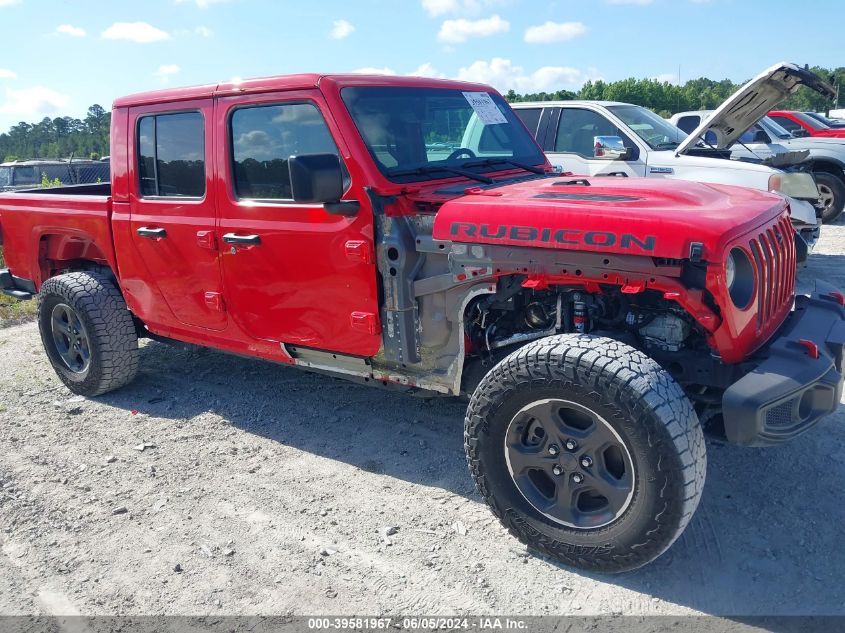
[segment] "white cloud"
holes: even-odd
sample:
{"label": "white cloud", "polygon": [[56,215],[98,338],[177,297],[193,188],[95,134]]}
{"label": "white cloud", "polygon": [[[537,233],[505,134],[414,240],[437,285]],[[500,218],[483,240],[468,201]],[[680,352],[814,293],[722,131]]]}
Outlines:
{"label": "white cloud", "polygon": [[525,32],[524,39],[526,43],[545,43],[560,42],[570,40],[585,34],[588,29],[582,22],[565,22],[559,23],[548,21],[543,24],[529,27]]}
{"label": "white cloud", "polygon": [[479,60],[466,67],[459,68],[457,79],[489,84],[503,92],[512,89],[521,93],[580,88],[589,79],[600,79],[592,69],[587,73],[573,67],[559,66],[546,66],[529,73],[521,66],[514,65],[510,59],[494,58],[489,61]]}
{"label": "white cloud", "polygon": [[17,90],[13,89],[6,89],[5,93],[6,97],[0,108],[0,113],[9,114],[21,114],[32,118],[45,115],[54,114],[63,110],[69,101],[69,97],[49,88],[42,86],[36,86],[29,88]]}
{"label": "white cloud", "polygon": [[483,9],[507,4],[510,0],[421,0],[422,7],[430,17],[436,17],[451,14],[474,15],[478,15]]}
{"label": "white cloud", "polygon": [[654,0],[606,0],[608,4],[615,5],[634,5],[643,6],[652,4]]}
{"label": "white cloud", "polygon": [[433,78],[443,78],[444,74],[440,72],[430,63],[423,63],[415,70],[409,73],[410,76]]}
{"label": "white cloud", "polygon": [[13,79],[17,78],[17,73],[11,70],[3,68],[0,68],[0,79]]}
{"label": "white cloud", "polygon": [[373,74],[392,75],[396,75],[396,72],[392,69],[388,67],[376,68],[378,67],[361,67],[350,72],[357,74]]}
{"label": "white cloud", "polygon": [[211,5],[216,4],[224,3],[230,0],[176,0],[176,3],[179,4],[187,2],[193,2],[198,8],[203,9],[208,9]]}
{"label": "white cloud", "polygon": [[9,6],[20,4],[21,0],[0,0],[0,7],[4,7]]}
{"label": "white cloud", "polygon": [[654,80],[663,83],[668,83],[678,85],[679,79],[677,73],[664,73],[651,78]]}
{"label": "white cloud", "polygon": [[86,31],[84,29],[68,24],[61,24],[56,29],[56,33],[61,34],[68,35],[72,37],[83,37],[86,35]]}
{"label": "white cloud", "polygon": [[213,36],[213,31],[209,28],[205,26],[198,26],[194,28],[194,33],[202,37],[208,38]]}
{"label": "white cloud", "polygon": [[170,34],[145,22],[116,22],[107,28],[102,34],[102,38],[116,40],[126,40],[141,43],[149,43],[166,40],[170,39]]}
{"label": "white cloud", "polygon": [[355,30],[355,26],[345,19],[334,20],[332,29],[329,34],[332,39],[342,40],[352,34]]}
{"label": "white cloud", "polygon": [[486,37],[509,31],[510,23],[497,15],[493,16],[473,21],[462,18],[444,21],[437,36],[440,41],[448,43],[462,43],[472,37]]}
{"label": "white cloud", "polygon": [[176,74],[180,72],[180,66],[173,64],[166,64],[164,65],[160,65],[157,71],[152,74],[157,77],[163,82],[166,83],[169,79],[169,77]]}

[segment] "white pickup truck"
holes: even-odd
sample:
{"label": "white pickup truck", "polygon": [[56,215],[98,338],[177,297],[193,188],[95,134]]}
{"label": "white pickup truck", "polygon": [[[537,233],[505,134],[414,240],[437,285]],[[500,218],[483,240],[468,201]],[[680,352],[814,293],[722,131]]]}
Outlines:
{"label": "white pickup truck", "polygon": [[[814,174],[819,192],[823,223],[833,222],[845,209],[845,141],[835,138],[813,137],[795,137],[771,118],[766,115],[740,135],[730,149],[732,159],[768,164],[776,167],[791,164],[804,165]],[[713,111],[703,110],[677,113],[668,120],[686,132],[693,132],[701,123],[712,115]],[[705,143],[716,139],[709,131],[705,136]]]}
{"label": "white pickup truck", "polygon": [[[764,165],[730,160],[730,151],[721,146],[711,148],[646,108],[626,103],[584,101],[515,102],[512,106],[543,148],[551,162],[570,172],[589,175],[661,177],[733,185],[778,192],[790,198],[793,222],[797,231],[810,247],[818,239],[819,225],[816,210],[819,194],[812,174],[801,171],[785,171]],[[722,105],[728,105],[752,83],[756,94],[766,95],[755,106],[763,110],[742,131],[801,85],[824,91],[833,90],[814,74],[795,65],[783,63],[776,65],[750,82]]]}

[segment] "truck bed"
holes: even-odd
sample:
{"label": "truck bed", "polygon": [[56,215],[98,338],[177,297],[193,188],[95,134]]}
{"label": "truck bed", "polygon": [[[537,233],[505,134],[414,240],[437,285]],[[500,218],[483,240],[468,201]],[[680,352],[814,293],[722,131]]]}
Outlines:
{"label": "truck bed", "polygon": [[17,194],[34,195],[46,194],[53,195],[90,196],[110,196],[111,192],[111,185],[108,181],[101,183],[92,183],[76,185],[66,185],[55,187],[21,189],[5,193]]}
{"label": "truck bed", "polygon": [[89,184],[14,191],[0,194],[0,242],[3,248],[6,265],[15,278],[30,281],[36,289],[40,288],[42,280],[57,270],[65,268],[78,258],[97,261],[110,265],[115,264],[111,225],[112,200],[110,183]]}

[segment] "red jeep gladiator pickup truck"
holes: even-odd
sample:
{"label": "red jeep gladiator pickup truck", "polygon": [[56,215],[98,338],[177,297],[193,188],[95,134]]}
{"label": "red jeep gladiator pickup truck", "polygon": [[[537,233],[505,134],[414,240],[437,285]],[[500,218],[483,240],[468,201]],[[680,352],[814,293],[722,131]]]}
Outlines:
{"label": "red jeep gladiator pickup truck", "polygon": [[45,350],[60,379],[75,393],[93,397],[128,384],[137,373],[139,337],[183,341],[381,386],[471,398],[464,425],[468,465],[483,497],[508,530],[537,551],[580,568],[616,573],[643,565],[663,553],[684,530],[699,502],[706,472],[704,431],[740,445],[772,445],[793,438],[836,409],[841,398],[845,313],[843,294],[820,281],[812,296],[795,296],[795,246],[786,199],[777,195],[735,187],[629,178],[576,177],[554,172],[531,135],[499,94],[487,86],[430,79],[311,74],[145,93],[116,100],[112,114],[111,183],[2,194],[0,224],[8,269],[0,271],[0,288],[22,300],[39,294],[38,320]]}

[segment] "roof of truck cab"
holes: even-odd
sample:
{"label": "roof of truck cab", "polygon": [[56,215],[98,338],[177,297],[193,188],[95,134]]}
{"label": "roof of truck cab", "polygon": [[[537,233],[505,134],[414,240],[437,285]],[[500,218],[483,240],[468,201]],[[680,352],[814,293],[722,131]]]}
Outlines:
{"label": "roof of truck cab", "polygon": [[302,74],[275,76],[240,80],[235,79],[219,83],[159,90],[138,93],[118,98],[113,103],[113,107],[128,107],[149,104],[198,99],[237,94],[309,89],[317,88],[321,81],[330,80],[340,87],[373,85],[378,86],[449,88],[479,91],[490,91],[491,87],[481,84],[459,81],[418,77],[398,76],[371,74],[311,74]]}

